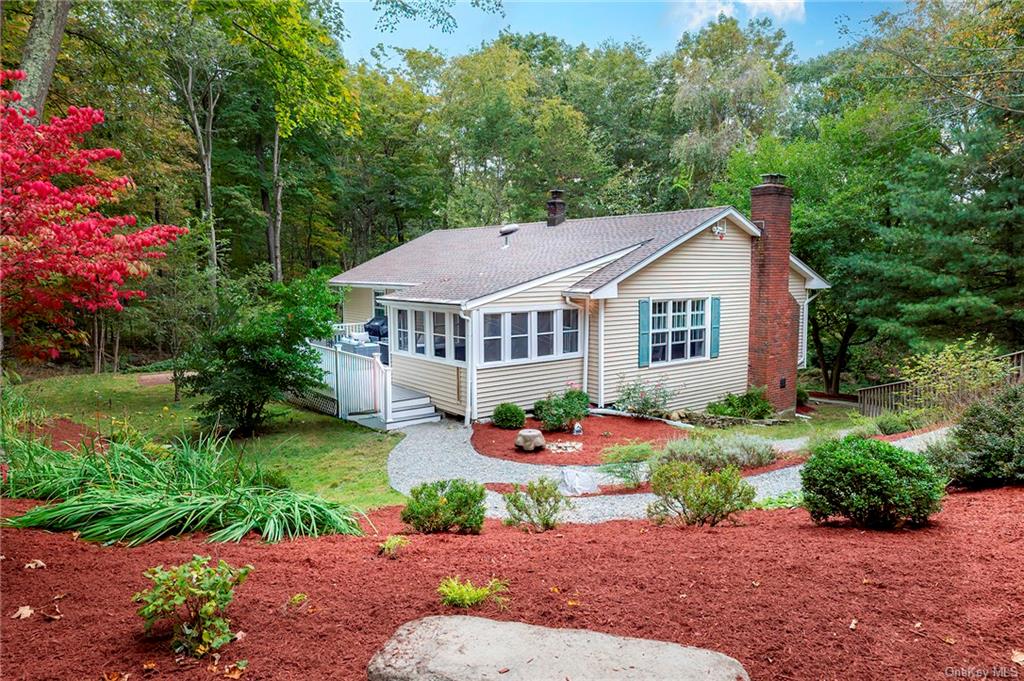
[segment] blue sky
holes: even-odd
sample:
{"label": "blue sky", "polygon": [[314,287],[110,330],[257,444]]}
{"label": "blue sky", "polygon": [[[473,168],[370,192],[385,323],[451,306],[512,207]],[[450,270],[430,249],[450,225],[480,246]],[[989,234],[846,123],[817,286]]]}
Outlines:
{"label": "blue sky", "polygon": [[350,60],[368,58],[372,49],[379,44],[421,48],[435,46],[447,55],[461,54],[494,38],[505,28],[518,32],[547,32],[574,44],[595,45],[607,39],[621,41],[640,37],[657,54],[671,50],[682,32],[698,29],[723,11],[743,21],[756,16],[769,16],[787,32],[800,59],[811,58],[847,43],[839,32],[839,22],[844,22],[857,32],[863,31],[870,17],[882,11],[898,11],[905,3],[879,0],[838,2],[810,0],[693,0],[670,2],[616,0],[592,1],[582,0],[549,2],[537,0],[504,0],[504,15],[485,13],[460,0],[452,11],[458,22],[458,29],[446,35],[420,21],[405,22],[392,32],[376,30],[377,18],[369,0],[342,0],[348,36],[342,46]]}

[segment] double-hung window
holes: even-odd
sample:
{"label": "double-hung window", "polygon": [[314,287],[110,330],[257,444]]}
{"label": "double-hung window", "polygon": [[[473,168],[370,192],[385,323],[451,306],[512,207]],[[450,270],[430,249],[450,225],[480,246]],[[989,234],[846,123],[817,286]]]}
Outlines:
{"label": "double-hung window", "polygon": [[432,322],[432,336],[433,340],[432,347],[432,353],[434,357],[442,358],[446,358],[447,354],[447,333],[446,324],[447,314],[443,312],[431,312]]}
{"label": "double-hung window", "polygon": [[562,323],[562,341],[561,354],[573,354],[579,351],[579,337],[580,333],[579,322],[579,310],[573,309],[564,309],[561,311]]}
{"label": "double-hung window", "polygon": [[463,362],[466,358],[466,321],[459,313],[452,313],[452,335],[453,357],[455,361]]}
{"label": "double-hung window", "polygon": [[414,327],[414,350],[416,354],[426,355],[426,325],[425,312],[418,310],[413,311]]}
{"label": "double-hung window", "polygon": [[483,346],[484,362],[500,362],[503,358],[503,314],[498,314],[488,313],[483,315]]}
{"label": "double-hung window", "polygon": [[530,358],[530,320],[531,314],[528,312],[514,312],[510,314],[510,331],[509,335],[510,345],[510,360],[525,359]]}
{"label": "double-hung window", "polygon": [[557,311],[553,310],[546,311],[537,311],[536,316],[536,357],[545,357],[554,355],[556,351],[555,342],[555,322]]}
{"label": "double-hung window", "polygon": [[489,363],[554,359],[564,356],[578,356],[581,344],[581,322],[579,309],[548,309],[532,311],[513,311],[498,313],[484,313],[482,334],[483,346],[483,363]]}
{"label": "double-hung window", "polygon": [[398,309],[396,314],[397,338],[397,349],[401,352],[407,352],[409,348],[409,311],[406,309]]}
{"label": "double-hung window", "polygon": [[651,351],[650,358],[651,364],[690,359],[704,358],[707,354],[707,319],[705,299],[691,299],[689,300],[669,300],[653,301],[651,305]]}

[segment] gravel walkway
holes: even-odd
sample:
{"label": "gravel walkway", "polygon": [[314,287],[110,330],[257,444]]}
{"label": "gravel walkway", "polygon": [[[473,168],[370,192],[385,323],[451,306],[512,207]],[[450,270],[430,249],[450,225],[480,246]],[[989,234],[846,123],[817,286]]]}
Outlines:
{"label": "gravel walkway", "polygon": [[[481,483],[495,482],[524,483],[545,476],[558,480],[565,469],[597,475],[601,484],[614,484],[617,479],[595,472],[594,467],[525,464],[479,455],[469,443],[472,431],[456,421],[443,419],[439,422],[414,426],[404,429],[405,437],[391,452],[388,459],[388,476],[392,487],[406,495],[416,484],[443,479],[461,478]],[[645,518],[647,505],[656,498],[650,493],[574,497],[572,509],[563,516],[566,522],[595,523],[618,519]],[[746,481],[756,487],[756,501],[788,492],[800,490],[799,465],[747,477]],[[930,442],[945,436],[946,428],[898,441],[897,445],[918,452]],[[505,517],[504,501],[499,493],[487,491],[488,517]],[[775,441],[776,447],[785,451],[801,449],[808,441],[807,437]]]}

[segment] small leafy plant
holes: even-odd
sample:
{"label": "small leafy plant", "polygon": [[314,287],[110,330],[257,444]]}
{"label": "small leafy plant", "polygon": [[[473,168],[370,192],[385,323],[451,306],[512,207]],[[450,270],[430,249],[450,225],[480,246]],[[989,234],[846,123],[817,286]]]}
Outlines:
{"label": "small leafy plant", "polygon": [[492,579],[485,585],[477,587],[468,579],[464,582],[460,581],[459,576],[443,578],[437,590],[441,598],[442,604],[454,607],[467,608],[475,606],[487,600],[492,600],[502,607],[508,599],[500,594],[507,592],[508,582],[502,580]]}
{"label": "small leafy plant", "polygon": [[822,523],[833,517],[846,517],[859,526],[878,529],[894,528],[904,523],[918,525],[926,523],[929,517],[940,510],[947,482],[928,462],[924,456],[904,450],[882,441],[849,436],[840,441],[827,442],[815,448],[801,471],[804,505],[815,523]]}
{"label": "small leafy plant", "polygon": [[234,636],[229,627],[230,621],[224,613],[234,597],[234,588],[244,582],[253,568],[250,564],[240,568],[234,568],[221,559],[215,567],[209,565],[210,557],[195,555],[190,562],[166,570],[162,565],[151,568],[143,574],[154,583],[153,588],[134,594],[133,601],[143,603],[137,612],[144,620],[147,633],[160,621],[169,620],[173,626],[172,646],[175,650],[197,658],[220,648],[231,641]]}
{"label": "small leafy plant", "polygon": [[522,408],[515,404],[506,402],[497,405],[494,410],[492,416],[492,421],[497,428],[508,429],[518,429],[524,426],[526,417],[525,412]]}
{"label": "small leafy plant", "polygon": [[775,408],[768,399],[766,389],[762,387],[752,387],[740,396],[729,392],[721,401],[709,403],[706,407],[707,413],[718,416],[752,419],[764,419],[769,418],[775,414]]}
{"label": "small leafy plant", "polygon": [[651,482],[652,490],[658,499],[648,506],[648,516],[657,524],[673,523],[689,525],[716,525],[725,520],[732,520],[735,513],[750,506],[755,496],[755,488],[741,478],[738,469],[732,466],[708,473],[703,471],[695,464],[681,461],[672,461],[658,466],[652,475]]}
{"label": "small leafy plant", "polygon": [[626,485],[630,487],[637,487],[647,480],[649,469],[649,462],[655,458],[656,452],[652,443],[633,440],[625,443],[606,447],[602,452],[602,463],[600,470],[619,479]]}
{"label": "small leafy plant", "polygon": [[505,522],[508,525],[518,525],[541,532],[552,529],[557,525],[559,516],[563,510],[568,510],[572,505],[568,498],[559,491],[557,483],[549,478],[542,477],[528,483],[522,492],[517,484],[511,493],[505,494],[504,498],[509,517]]}
{"label": "small leafy plant", "polygon": [[486,492],[483,485],[461,479],[454,479],[423,483],[413,488],[410,493],[411,500],[401,512],[401,519],[420,533],[433,533],[455,531],[462,533],[477,534],[482,530],[485,514],[485,502]]}
{"label": "small leafy plant", "polygon": [[802,493],[791,490],[780,494],[776,496],[763,499],[752,503],[751,508],[763,510],[790,509],[798,508],[802,506],[803,500]]}
{"label": "small leafy plant", "polygon": [[624,383],[620,386],[619,398],[615,404],[618,409],[641,417],[662,417],[667,413],[668,407],[675,394],[672,390],[666,387],[660,382],[649,384],[640,378]]}
{"label": "small leafy plant", "polygon": [[543,430],[550,432],[562,431],[568,429],[573,423],[583,420],[589,413],[589,397],[587,393],[577,389],[571,389],[562,395],[551,393],[544,399],[534,403],[534,417],[542,423]]}
{"label": "small leafy plant", "polygon": [[378,554],[386,557],[390,559],[397,559],[400,551],[411,543],[407,537],[402,535],[388,535],[384,541],[378,544]]}

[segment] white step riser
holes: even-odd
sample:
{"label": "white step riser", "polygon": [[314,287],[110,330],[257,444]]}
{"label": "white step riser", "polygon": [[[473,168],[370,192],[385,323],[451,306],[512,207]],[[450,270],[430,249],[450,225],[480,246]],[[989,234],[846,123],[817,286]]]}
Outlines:
{"label": "white step riser", "polygon": [[400,429],[409,426],[440,421],[441,415],[436,413],[432,415],[425,417],[399,421],[392,421],[387,424],[386,428],[388,431]]}
{"label": "white step riser", "polygon": [[435,409],[432,404],[426,406],[416,407],[409,409],[401,408],[393,408],[391,416],[391,420],[396,421],[432,415],[436,413]]}
{"label": "white step riser", "polygon": [[392,404],[394,411],[417,407],[431,406],[430,398],[425,396],[424,397],[410,398],[402,400],[393,400]]}

